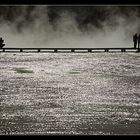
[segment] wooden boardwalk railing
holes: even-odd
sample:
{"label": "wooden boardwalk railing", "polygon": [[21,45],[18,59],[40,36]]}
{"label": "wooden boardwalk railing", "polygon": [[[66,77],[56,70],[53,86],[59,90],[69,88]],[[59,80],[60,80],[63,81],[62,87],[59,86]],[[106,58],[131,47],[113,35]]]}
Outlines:
{"label": "wooden boardwalk railing", "polygon": [[116,50],[118,51],[125,52],[129,50],[130,52],[130,50],[133,51],[140,52],[140,49],[130,48],[2,48],[1,47],[0,52],[7,52],[11,51],[9,52],[15,51],[22,52],[27,51],[25,52],[30,51],[42,52],[40,51],[44,52],[48,51],[52,51],[56,53],[59,51],[67,51],[69,50],[71,52],[76,52],[77,50],[90,52],[101,51],[107,52],[112,51],[116,51]]}

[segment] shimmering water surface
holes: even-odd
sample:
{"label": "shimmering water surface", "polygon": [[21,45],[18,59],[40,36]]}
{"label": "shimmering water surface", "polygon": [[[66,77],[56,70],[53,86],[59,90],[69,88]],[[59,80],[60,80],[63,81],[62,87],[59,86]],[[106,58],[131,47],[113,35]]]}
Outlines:
{"label": "shimmering water surface", "polygon": [[0,53],[0,134],[49,134],[53,135],[64,134],[68,135],[79,134],[85,135],[90,134],[100,135],[109,134],[140,134],[140,54],[134,52],[118,53],[112,53],[107,53]]}

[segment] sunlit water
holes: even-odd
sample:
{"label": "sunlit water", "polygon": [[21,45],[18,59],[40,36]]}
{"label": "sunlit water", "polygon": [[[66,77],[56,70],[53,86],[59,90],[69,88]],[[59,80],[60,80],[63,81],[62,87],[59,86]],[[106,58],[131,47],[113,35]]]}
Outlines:
{"label": "sunlit water", "polygon": [[140,134],[140,54],[134,52],[118,53],[112,53],[107,53],[0,53],[0,134],[52,134],[50,135],[59,134],[77,134],[83,134],[81,135],[94,134],[96,135],[101,134]]}

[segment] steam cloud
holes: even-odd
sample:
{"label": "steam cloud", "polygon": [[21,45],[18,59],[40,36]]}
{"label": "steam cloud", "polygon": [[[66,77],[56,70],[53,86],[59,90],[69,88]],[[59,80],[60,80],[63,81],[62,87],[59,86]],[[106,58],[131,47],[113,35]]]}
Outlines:
{"label": "steam cloud", "polygon": [[139,33],[140,29],[139,25],[140,21],[140,14],[139,16],[140,8],[137,6],[105,6],[0,6],[0,33],[5,41],[7,47],[66,47],[64,48],[71,47],[133,47],[132,36],[135,32]]}

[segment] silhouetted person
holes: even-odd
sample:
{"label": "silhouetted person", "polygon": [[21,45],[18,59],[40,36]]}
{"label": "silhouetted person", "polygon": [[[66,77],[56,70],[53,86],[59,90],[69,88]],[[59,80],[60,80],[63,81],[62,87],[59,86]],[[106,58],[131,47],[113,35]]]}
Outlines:
{"label": "silhouetted person", "polygon": [[4,43],[4,39],[3,41],[2,37],[0,37],[0,48],[4,48],[2,47],[6,44],[2,44]]}
{"label": "silhouetted person", "polygon": [[140,48],[140,35],[139,33],[138,40],[138,51]]}
{"label": "silhouetted person", "polygon": [[138,39],[137,34],[137,33],[133,36],[134,48],[136,48],[138,40],[137,42]]}

